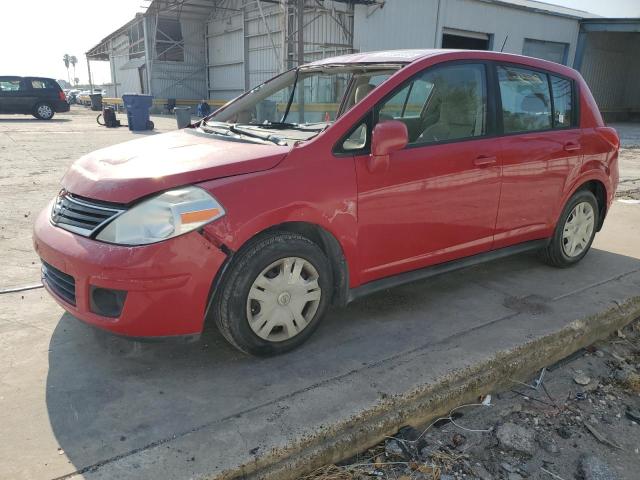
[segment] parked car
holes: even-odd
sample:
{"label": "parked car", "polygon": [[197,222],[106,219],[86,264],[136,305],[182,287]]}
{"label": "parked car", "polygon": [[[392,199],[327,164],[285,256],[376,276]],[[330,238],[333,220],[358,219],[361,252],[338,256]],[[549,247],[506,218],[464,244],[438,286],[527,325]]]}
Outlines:
{"label": "parked car", "polygon": [[91,101],[90,97],[91,91],[89,90],[85,90],[80,92],[76,95],[76,102],[81,105],[87,106],[91,106]]}
{"label": "parked car", "polygon": [[54,79],[41,77],[0,76],[0,114],[28,114],[42,120],[50,120],[57,113],[69,111],[69,105],[62,89]]}
{"label": "parked car", "polygon": [[44,285],[56,300],[76,318],[118,334],[139,338],[200,334],[206,320],[213,320],[227,340],[241,350],[254,355],[278,354],[298,346],[312,334],[330,305],[343,305],[370,293],[462,267],[524,251],[537,250],[545,263],[568,268],[584,258],[612,203],[618,180],[618,135],[605,126],[588,87],[577,71],[558,64],[522,56],[480,51],[414,50],[355,54],[323,60],[288,71],[247,92],[189,128],[107,147],[80,158],[63,177],[63,189],[35,221],[34,248],[42,260]]}

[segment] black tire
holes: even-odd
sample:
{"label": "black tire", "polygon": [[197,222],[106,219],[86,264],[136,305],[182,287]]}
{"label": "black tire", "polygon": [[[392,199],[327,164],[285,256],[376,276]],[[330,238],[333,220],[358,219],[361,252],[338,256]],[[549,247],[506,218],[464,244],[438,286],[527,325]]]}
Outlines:
{"label": "black tire", "polygon": [[41,102],[36,104],[34,108],[33,115],[36,118],[40,120],[48,120],[52,119],[55,114],[54,107],[50,104],[45,102]]}
{"label": "black tire", "polygon": [[[333,292],[333,275],[329,261],[321,249],[314,243],[305,237],[298,234],[286,232],[275,232],[255,238],[251,241],[236,254],[214,298],[212,313],[217,326],[224,337],[236,348],[248,354],[258,356],[270,356],[280,354],[296,348],[307,340],[318,326],[327,309]],[[247,303],[249,292],[254,282],[263,271],[272,264],[287,257],[298,257],[310,263],[318,273],[318,281],[321,291],[321,296],[314,315],[303,329],[293,337],[280,341],[269,341],[258,336],[248,323]]]}
{"label": "black tire", "polygon": [[[556,226],[554,233],[548,246],[540,252],[540,256],[543,261],[551,266],[563,268],[573,265],[580,261],[588,252],[594,239],[599,219],[599,210],[596,198],[592,192],[588,190],[579,190],[571,197],[565,206]],[[565,225],[575,206],[585,201],[591,205],[593,212],[593,225],[590,237],[584,249],[578,255],[570,256],[565,252],[563,236]]]}

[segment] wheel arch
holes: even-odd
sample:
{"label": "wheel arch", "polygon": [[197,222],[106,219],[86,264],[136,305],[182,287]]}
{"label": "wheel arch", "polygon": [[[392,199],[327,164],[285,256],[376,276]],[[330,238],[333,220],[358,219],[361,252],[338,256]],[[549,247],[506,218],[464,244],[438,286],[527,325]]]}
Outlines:
{"label": "wheel arch", "polygon": [[598,176],[591,175],[589,176],[580,178],[574,183],[572,187],[564,197],[559,209],[558,215],[555,217],[558,217],[571,197],[577,192],[581,190],[587,190],[593,193],[596,198],[598,205],[598,223],[596,231],[600,231],[603,225],[604,219],[607,213],[608,201],[608,192],[606,184],[604,180]]}
{"label": "wheel arch", "polygon": [[270,227],[256,234],[255,236],[263,235],[279,231],[283,231],[299,234],[312,241],[320,247],[327,257],[331,265],[334,278],[334,284],[333,297],[331,303],[333,305],[346,305],[347,296],[349,284],[349,273],[347,261],[342,247],[336,237],[330,232],[318,224],[302,221],[288,221]]}
{"label": "wheel arch", "polygon": [[328,258],[332,269],[334,287],[331,305],[342,306],[346,305],[349,288],[349,269],[343,249],[336,237],[326,229],[317,224],[305,221],[287,221],[272,225],[257,232],[245,240],[235,252],[225,247],[225,253],[227,253],[227,259],[214,277],[210,288],[209,297],[205,314],[205,323],[220,286],[226,277],[227,272],[236,255],[257,238],[277,232],[283,232],[296,233],[303,236],[318,245]]}

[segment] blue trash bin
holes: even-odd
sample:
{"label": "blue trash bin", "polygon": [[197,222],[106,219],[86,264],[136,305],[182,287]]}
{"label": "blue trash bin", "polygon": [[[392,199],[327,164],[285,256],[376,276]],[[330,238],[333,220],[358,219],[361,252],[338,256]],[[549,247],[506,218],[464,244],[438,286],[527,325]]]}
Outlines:
{"label": "blue trash bin", "polygon": [[135,94],[123,94],[122,99],[127,112],[128,126],[131,131],[141,131],[153,129],[153,122],[150,121],[150,116],[149,111],[152,105],[153,99],[153,95]]}

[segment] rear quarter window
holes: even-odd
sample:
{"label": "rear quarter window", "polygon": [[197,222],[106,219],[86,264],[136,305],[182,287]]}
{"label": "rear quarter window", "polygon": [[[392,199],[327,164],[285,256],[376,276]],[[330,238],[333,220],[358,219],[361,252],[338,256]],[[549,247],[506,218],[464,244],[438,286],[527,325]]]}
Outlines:
{"label": "rear quarter window", "polygon": [[572,120],[574,116],[573,96],[573,82],[567,79],[551,75],[550,80],[553,98],[554,110],[553,124],[554,128],[566,128],[572,126]]}

